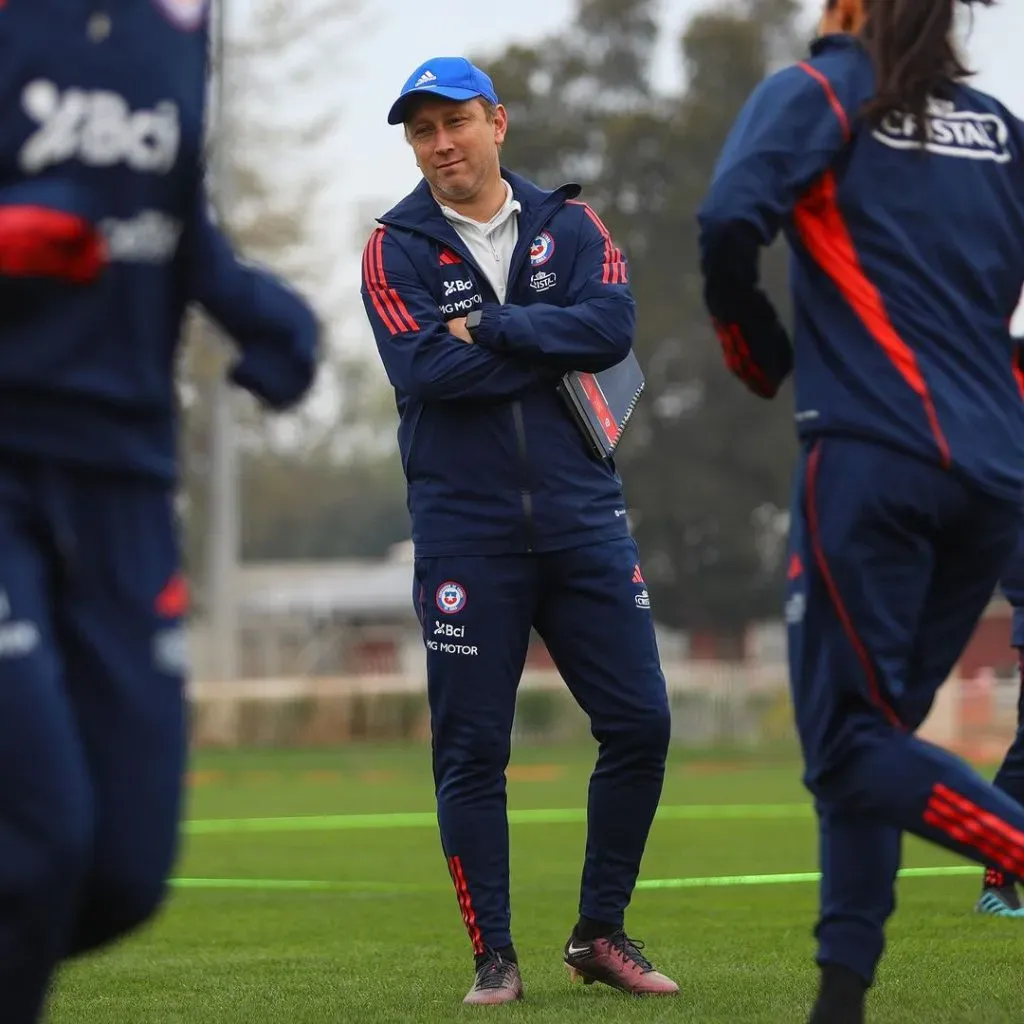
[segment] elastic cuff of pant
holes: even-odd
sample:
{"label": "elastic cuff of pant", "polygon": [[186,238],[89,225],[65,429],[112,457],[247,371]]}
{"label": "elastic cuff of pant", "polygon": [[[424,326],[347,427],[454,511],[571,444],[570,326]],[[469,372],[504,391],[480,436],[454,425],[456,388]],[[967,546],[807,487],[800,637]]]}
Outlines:
{"label": "elastic cuff of pant", "polygon": [[582,941],[592,941],[598,938],[606,937],[614,934],[622,928],[622,924],[591,918],[582,914],[574,929],[574,934]]}
{"label": "elastic cuff of pant", "polygon": [[593,906],[585,908],[581,906],[579,912],[580,921],[598,922],[611,926],[613,930],[620,930],[624,928],[624,915],[622,911],[612,911],[607,908],[593,907]]}
{"label": "elastic cuff of pant", "polygon": [[518,957],[514,945],[508,943],[508,945],[497,947],[485,947],[485,951],[474,955],[474,960],[478,966],[487,958],[490,953],[497,953],[504,959],[518,964]]}

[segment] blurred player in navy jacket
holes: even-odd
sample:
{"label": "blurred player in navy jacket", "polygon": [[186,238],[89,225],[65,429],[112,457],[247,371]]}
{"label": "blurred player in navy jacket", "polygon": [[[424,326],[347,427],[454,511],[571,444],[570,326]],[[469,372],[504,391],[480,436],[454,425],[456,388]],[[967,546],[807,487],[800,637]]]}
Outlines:
{"label": "blurred player in navy jacket", "polygon": [[[956,0],[830,0],[811,59],[769,77],[746,104],[724,148],[700,217],[705,294],[731,369],[757,394],[770,398],[795,368],[796,420],[803,447],[793,500],[787,615],[793,698],[809,788],[817,799],[823,872],[818,938],[822,985],[812,1020],[818,1024],[862,1021],[864,998],[882,952],[904,830],[1011,874],[1024,870],[1024,809],[951,756],[913,737],[992,595],[1018,533],[1024,469],[1024,417],[1018,351],[1008,327],[1024,281],[1024,130],[998,101],[969,87],[953,40]],[[793,345],[758,282],[758,255],[782,230],[792,247],[796,324]]]}
{"label": "blurred player in navy jacket", "polygon": [[184,312],[191,301],[202,304],[241,347],[232,378],[274,408],[299,400],[314,376],[318,325],[309,305],[269,274],[238,261],[208,215],[201,168],[207,60],[205,0],[18,0],[0,6],[0,660],[0,1018],[7,1024],[37,1021],[53,971],[62,959],[113,941],[155,913],[174,860],[185,749],[183,618],[187,608],[173,508],[177,467],[175,361]]}

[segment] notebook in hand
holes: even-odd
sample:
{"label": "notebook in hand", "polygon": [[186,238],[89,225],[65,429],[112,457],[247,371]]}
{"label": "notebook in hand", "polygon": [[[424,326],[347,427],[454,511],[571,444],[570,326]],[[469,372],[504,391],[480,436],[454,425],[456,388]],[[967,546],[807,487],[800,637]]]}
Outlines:
{"label": "notebook in hand", "polygon": [[610,458],[614,452],[645,386],[645,378],[634,353],[630,351],[626,358],[611,368],[595,374],[573,371],[562,378],[559,388],[584,437],[595,455],[600,458]]}

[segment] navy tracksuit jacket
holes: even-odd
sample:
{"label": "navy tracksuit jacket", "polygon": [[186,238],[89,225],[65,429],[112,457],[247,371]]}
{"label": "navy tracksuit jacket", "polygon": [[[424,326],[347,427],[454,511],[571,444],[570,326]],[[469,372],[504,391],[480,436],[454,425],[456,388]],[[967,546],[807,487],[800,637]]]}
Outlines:
{"label": "navy tracksuit jacket", "polygon": [[208,41],[204,0],[35,0],[0,5],[0,672],[0,1017],[11,1024],[36,1021],[53,968],[61,958],[108,942],[150,915],[161,898],[174,855],[185,750],[183,618],[186,606],[173,508],[177,430],[176,359],[186,306],[200,302],[241,346],[232,377],[273,406],[286,406],[301,396],[314,375],[317,323],[306,303],[270,275],[237,259],[209,216],[201,177]]}
{"label": "navy tracksuit jacket", "polygon": [[[562,373],[572,369],[598,371],[620,362],[631,348],[635,314],[624,258],[589,207],[577,201],[578,185],[545,192],[509,173],[519,203],[519,244],[510,268],[507,302],[499,306],[487,280],[423,184],[384,216],[365,249],[362,291],[383,364],[396,394],[400,422],[398,440],[408,481],[415,551],[419,555],[501,555],[551,551],[629,536],[621,485],[612,463],[585,457],[580,437],[554,388]],[[465,316],[474,309],[484,310],[476,345],[455,344],[444,322]]]}
{"label": "navy tracksuit jacket", "polygon": [[[511,261],[506,302],[499,303],[486,277],[424,184],[381,218],[365,249],[362,297],[384,367],[397,396],[399,433],[416,552],[414,601],[423,626],[434,737],[434,766],[442,841],[475,953],[511,943],[504,777],[518,685],[533,627],[542,635],[568,686],[590,716],[601,750],[590,798],[590,829],[580,911],[599,922],[622,923],[661,788],[669,732],[667,698],[651,621],[650,600],[627,522],[621,483],[612,463],[592,458],[555,385],[571,369],[595,372],[620,362],[631,348],[635,316],[626,261],[595,212],[577,199],[580,187],[568,184],[550,193],[504,171],[520,204],[518,245]],[[454,339],[445,323],[478,308],[483,314],[472,345]]]}
{"label": "navy tracksuit jacket", "polygon": [[[1024,867],[1024,810],[946,754],[912,738],[989,600],[1017,536],[1024,466],[1024,416],[1017,346],[1008,328],[1024,282],[1024,130],[1002,104],[960,84],[930,102],[923,150],[911,114],[892,113],[876,124],[861,114],[876,89],[871,58],[853,37],[834,36],[817,41],[810,60],[769,77],[748,101],[729,137],[699,217],[706,300],[731,369],[757,394],[771,398],[791,371],[795,373],[796,423],[804,445],[794,491],[786,610],[795,714],[821,822],[823,880],[818,959],[844,964],[871,981],[880,954],[898,864],[900,831],[909,830],[1007,872]],[[757,253],[783,231],[790,245],[796,324],[792,343],[757,281]]]}

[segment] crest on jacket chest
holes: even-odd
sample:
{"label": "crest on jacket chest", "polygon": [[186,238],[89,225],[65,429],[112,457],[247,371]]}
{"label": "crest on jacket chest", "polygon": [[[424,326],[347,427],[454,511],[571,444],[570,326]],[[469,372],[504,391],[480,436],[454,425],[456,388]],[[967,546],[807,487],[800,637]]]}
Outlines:
{"label": "crest on jacket chest", "polygon": [[536,268],[543,266],[549,262],[555,253],[555,240],[549,231],[544,230],[531,242],[530,253],[530,266]]}

